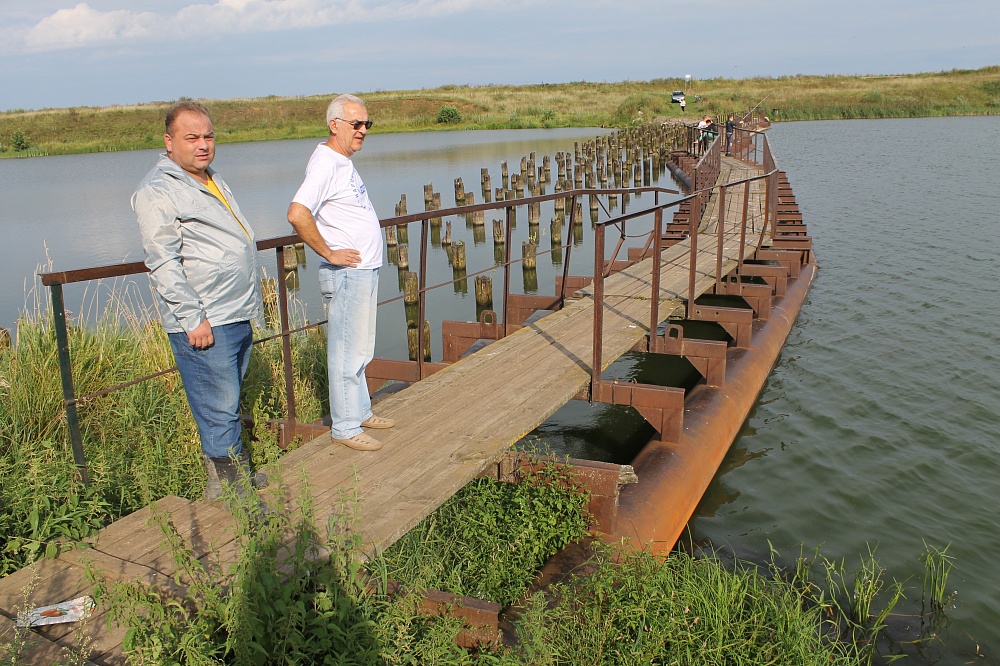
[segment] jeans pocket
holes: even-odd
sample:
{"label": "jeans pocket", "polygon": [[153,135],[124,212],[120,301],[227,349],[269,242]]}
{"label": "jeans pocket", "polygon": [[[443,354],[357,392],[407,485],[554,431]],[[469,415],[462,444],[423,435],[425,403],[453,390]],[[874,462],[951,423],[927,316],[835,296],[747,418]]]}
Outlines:
{"label": "jeans pocket", "polygon": [[342,272],[331,266],[325,265],[320,267],[318,274],[320,291],[322,296],[326,299],[332,298],[336,293],[343,280]]}

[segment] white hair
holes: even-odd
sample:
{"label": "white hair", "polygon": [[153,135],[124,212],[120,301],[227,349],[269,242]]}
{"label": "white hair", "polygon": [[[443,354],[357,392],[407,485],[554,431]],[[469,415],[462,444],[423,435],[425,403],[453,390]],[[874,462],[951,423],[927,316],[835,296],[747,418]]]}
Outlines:
{"label": "white hair", "polygon": [[330,122],[336,118],[343,118],[344,107],[349,103],[353,103],[365,106],[364,102],[359,98],[353,95],[347,94],[342,94],[332,100],[327,109],[326,118],[327,127],[329,127]]}

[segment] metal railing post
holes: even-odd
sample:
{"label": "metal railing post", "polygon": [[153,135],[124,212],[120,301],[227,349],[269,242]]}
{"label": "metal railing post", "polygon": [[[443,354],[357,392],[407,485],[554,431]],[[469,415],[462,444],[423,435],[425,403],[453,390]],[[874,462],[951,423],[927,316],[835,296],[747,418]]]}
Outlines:
{"label": "metal railing post", "polygon": [[715,279],[715,288],[717,294],[721,285],[721,275],[723,262],[724,246],[724,238],[726,215],[726,193],[727,187],[723,184],[720,188],[718,204],[717,224],[718,228],[717,235],[717,249]]}
{"label": "metal railing post", "polygon": [[74,385],[73,381],[64,304],[61,284],[57,283],[50,286],[53,311],[53,320],[55,331],[67,422],[75,464],[80,472],[83,483],[89,487],[90,480],[83,448],[82,439],[77,412]]}
{"label": "metal railing post", "polygon": [[503,310],[503,320],[502,337],[506,337],[508,331],[509,319],[509,300],[511,275],[510,266],[511,262],[512,242],[511,234],[512,230],[512,205],[505,207],[505,246],[504,275]]}
{"label": "metal railing post", "polygon": [[426,315],[426,290],[427,260],[430,231],[430,218],[425,218],[423,222],[421,237],[420,264],[420,270],[418,278],[418,311],[417,334],[417,354],[418,376],[420,380],[425,378],[424,370],[425,356],[425,344],[429,342],[424,340],[424,323]]}
{"label": "metal railing post", "polygon": [[746,236],[748,217],[748,207],[750,195],[750,182],[749,180],[744,183],[744,190],[739,247],[740,247],[738,258],[737,271],[737,275],[741,275],[744,261]]}
{"label": "metal railing post", "polygon": [[[694,306],[697,258],[697,254],[698,224],[696,220],[696,216],[692,215],[689,221],[689,232],[690,246],[689,269],[688,301],[685,316],[690,319],[691,311]],[[702,196],[699,193],[698,197]]]}
{"label": "metal railing post", "polygon": [[604,265],[605,241],[606,225],[598,224],[595,229],[594,289],[593,351],[592,356],[591,389],[591,400],[601,380],[603,336]]}
{"label": "metal railing post", "polygon": [[[296,419],[293,366],[289,331],[290,329],[287,287],[285,279],[277,279],[279,318],[282,337],[282,360],[284,376],[286,407],[286,419],[291,428],[291,432],[286,434],[289,438],[294,436],[294,426]],[[276,247],[276,254],[277,276],[283,275],[285,265],[284,260],[285,245]],[[282,443],[287,446],[287,440]]]}
{"label": "metal railing post", "polygon": [[656,351],[655,344],[659,320],[659,313],[658,309],[659,301],[660,282],[662,235],[662,209],[657,209],[654,215],[654,229],[653,250],[650,323],[649,332],[649,351]]}

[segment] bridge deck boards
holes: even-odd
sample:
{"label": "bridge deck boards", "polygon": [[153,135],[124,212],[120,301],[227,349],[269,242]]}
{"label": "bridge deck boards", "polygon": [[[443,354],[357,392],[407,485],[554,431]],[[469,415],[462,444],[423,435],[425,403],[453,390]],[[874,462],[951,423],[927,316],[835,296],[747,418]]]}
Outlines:
{"label": "bridge deck boards", "polygon": [[[521,437],[539,425],[589,384],[594,301],[588,288],[577,301],[378,403],[378,413],[397,420],[395,429],[374,432],[386,445],[378,452],[357,452],[332,443],[326,435],[312,440],[284,457],[281,464],[287,496],[298,496],[308,484],[315,502],[317,523],[323,525],[344,494],[359,496],[362,510],[363,543],[367,553],[390,545],[477,475]],[[149,519],[155,510],[149,507],[107,527],[95,538],[93,550],[73,551],[39,564],[29,605],[56,603],[88,592],[83,563],[89,559],[110,579],[141,580],[169,593],[176,565],[163,547],[163,531]],[[647,334],[649,324],[652,259],[646,259],[606,279],[602,355],[605,368]],[[210,565],[223,566],[235,557],[231,516],[217,504],[167,497],[157,503],[155,511],[170,518],[195,554]],[[664,251],[661,258],[660,320],[682,305],[688,290],[690,238]],[[705,293],[715,282],[718,199],[712,196],[698,238],[697,294]],[[726,197],[723,273],[731,271],[737,260],[744,188],[736,187]],[[123,630],[106,630],[104,615],[97,615],[84,630],[93,637],[94,663],[119,663]],[[10,615],[22,602],[22,592],[36,574],[27,568],[0,581],[0,613]],[[757,174],[761,171],[724,157],[720,183]],[[763,219],[763,185],[755,182],[750,189],[749,215],[755,220]],[[40,632],[47,641],[71,643],[73,625],[55,625]],[[744,259],[754,254],[756,237],[748,233]],[[37,649],[51,651],[53,646],[46,642]]]}

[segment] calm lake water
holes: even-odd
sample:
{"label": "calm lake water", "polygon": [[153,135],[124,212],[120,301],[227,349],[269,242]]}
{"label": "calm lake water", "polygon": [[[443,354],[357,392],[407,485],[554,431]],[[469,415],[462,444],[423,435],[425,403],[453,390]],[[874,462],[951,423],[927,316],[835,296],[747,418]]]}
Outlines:
{"label": "calm lake water", "polygon": [[[777,124],[768,132],[779,161],[789,177],[816,244],[821,269],[791,337],[754,410],[691,524],[693,538],[749,559],[765,560],[772,544],[785,563],[793,561],[801,545],[850,564],[873,548],[891,578],[910,579],[902,613],[919,612],[923,541],[944,548],[956,559],[948,589],[958,592],[942,640],[910,663],[1000,663],[1000,569],[992,559],[1000,549],[1000,436],[1000,337],[997,215],[999,175],[994,154],[1000,143],[1000,117]],[[155,159],[155,151],[0,161],[0,229],[5,235],[0,274],[0,326],[13,327],[36,266],[50,256],[57,270],[142,259],[128,196]],[[381,216],[390,216],[401,193],[406,193],[410,212],[423,209],[422,185],[433,181],[445,207],[453,203],[453,179],[460,176],[481,203],[480,167],[488,167],[498,187],[500,161],[506,159],[513,173],[528,152],[553,155],[595,135],[596,130],[372,135],[355,160]],[[261,238],[289,233],[283,216],[316,140],[220,146],[216,163]],[[621,409],[572,403],[535,434],[570,455],[627,462],[648,435],[641,420]],[[379,355],[405,355],[403,308],[397,301],[379,310]],[[474,299],[459,287],[442,289],[431,299],[432,327],[443,318],[473,319]],[[468,244],[470,270],[491,264],[493,251],[488,214],[486,239],[477,239],[462,219],[453,221],[453,234]],[[299,292],[306,318],[320,318],[314,255],[301,273]],[[538,293],[550,293],[562,257],[539,257]],[[453,279],[442,248],[432,248],[430,283]],[[379,295],[384,299],[399,293],[396,268],[385,266]],[[73,311],[100,309],[103,299],[85,300],[81,290],[67,292]],[[913,640],[919,619],[903,616],[892,621],[901,639]],[[572,273],[588,273],[590,231],[588,227]],[[523,207],[519,212],[515,249],[529,231]],[[411,264],[416,265],[418,235],[410,225]],[[545,250],[550,209],[543,209],[541,248]],[[515,269],[512,289],[525,287],[524,277]],[[145,279],[130,292],[141,302]]]}

